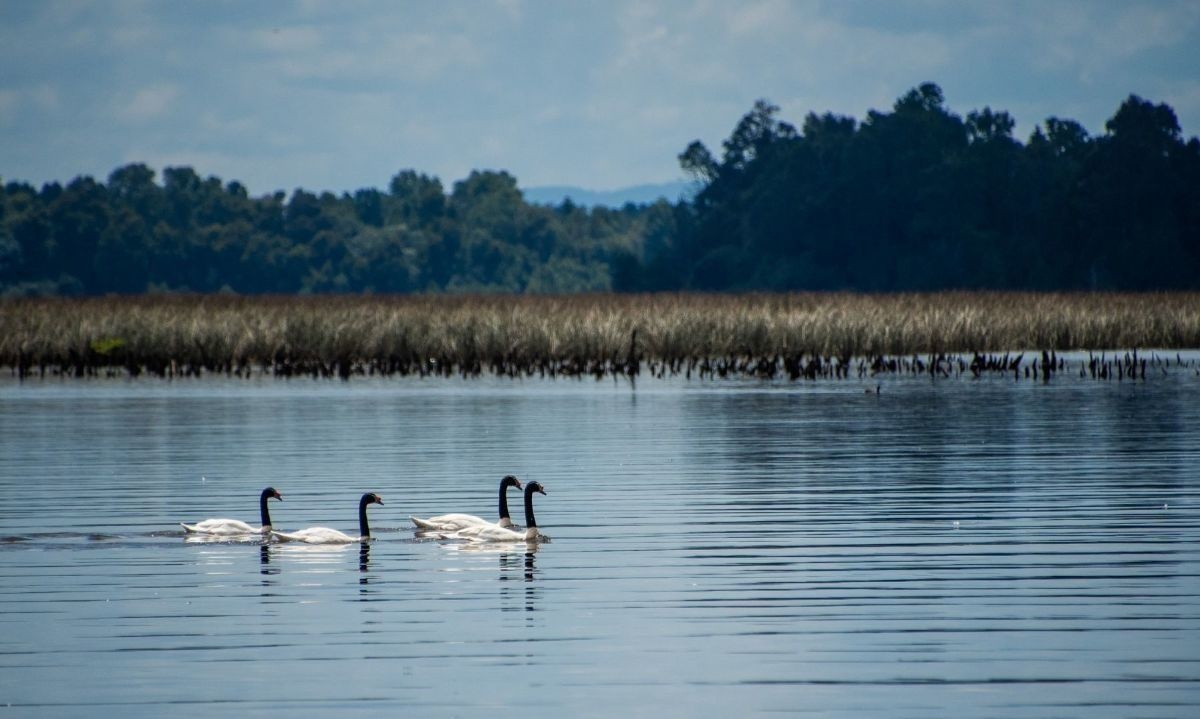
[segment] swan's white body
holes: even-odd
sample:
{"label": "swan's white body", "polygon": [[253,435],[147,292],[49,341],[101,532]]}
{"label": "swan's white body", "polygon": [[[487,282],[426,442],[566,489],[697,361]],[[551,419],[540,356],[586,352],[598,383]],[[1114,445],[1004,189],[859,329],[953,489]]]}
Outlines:
{"label": "swan's white body", "polygon": [[499,527],[508,528],[512,527],[511,518],[503,517],[497,522],[491,522],[478,516],[459,513],[452,513],[423,519],[415,517],[409,517],[419,529],[426,530],[453,532],[474,527]]}
{"label": "swan's white body", "polygon": [[515,476],[507,475],[501,479],[499,487],[498,507],[499,519],[495,523],[477,516],[463,513],[454,513],[439,515],[425,519],[410,517],[416,527],[421,530],[444,532],[455,532],[469,528],[490,527],[510,528],[514,526],[509,516],[506,491],[510,487],[515,487],[522,490],[522,484]]}
{"label": "swan's white body", "polygon": [[275,531],[271,531],[271,535],[283,541],[298,541],[313,544],[343,544],[360,542],[370,540],[370,536],[352,536],[331,528],[321,527],[314,527],[288,533]]}
{"label": "swan's white body", "polygon": [[527,529],[522,530],[516,530],[491,524],[467,527],[446,536],[446,538],[463,539],[476,543],[505,543],[518,542],[531,543],[546,539],[539,533],[533,509],[533,493],[545,494],[544,488],[539,482],[531,481],[524,487],[524,506]]}
{"label": "swan's white body", "polygon": [[518,542],[537,542],[540,538],[537,527],[530,527],[524,530],[515,530],[498,526],[493,524],[468,527],[457,531],[450,535],[450,538],[465,539],[472,542],[483,543]]}
{"label": "swan's white body", "polygon": [[272,487],[267,487],[260,493],[260,516],[261,526],[254,526],[240,520],[221,518],[207,519],[192,525],[180,523],[187,533],[202,534],[226,537],[233,536],[258,534],[263,535],[270,533],[272,528],[268,508],[268,499],[282,500],[282,495]]}
{"label": "swan's white body", "polygon": [[270,525],[255,527],[243,521],[234,519],[208,519],[192,525],[180,522],[181,526],[188,532],[193,533],[231,536],[236,535],[259,534],[269,533],[271,529]]}
{"label": "swan's white body", "polygon": [[371,539],[368,523],[366,509],[369,504],[378,504],[383,505],[382,499],[373,493],[365,493],[360,500],[358,512],[360,532],[358,536],[349,535],[337,530],[325,527],[314,527],[292,532],[284,532],[272,531],[271,535],[282,541],[297,541],[312,544],[344,544],[369,541]]}

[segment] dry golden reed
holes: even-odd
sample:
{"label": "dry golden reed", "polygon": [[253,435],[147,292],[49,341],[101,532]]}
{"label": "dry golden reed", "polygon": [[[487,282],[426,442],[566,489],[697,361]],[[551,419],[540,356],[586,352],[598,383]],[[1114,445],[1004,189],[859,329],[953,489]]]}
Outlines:
{"label": "dry golden reed", "polygon": [[534,296],[155,296],[72,299],[11,299],[0,301],[0,363],[19,372],[91,374],[106,368],[166,375],[212,372],[333,375],[413,373],[590,374],[685,371],[716,366],[744,372],[820,358],[841,360],[926,355],[1035,351],[1165,349],[1200,348],[1200,294],[1016,293],[854,294],[846,293],[738,294],[683,294]]}

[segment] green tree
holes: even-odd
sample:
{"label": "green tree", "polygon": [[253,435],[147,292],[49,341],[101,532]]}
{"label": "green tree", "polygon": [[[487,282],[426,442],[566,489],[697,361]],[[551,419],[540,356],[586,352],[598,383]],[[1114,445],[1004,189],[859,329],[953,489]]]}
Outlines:
{"label": "green tree", "polygon": [[50,205],[48,211],[53,234],[54,254],[51,260],[61,274],[78,280],[85,289],[97,287],[97,280],[94,259],[101,237],[108,227],[110,211],[105,188],[90,177],[84,176],[69,183]]}
{"label": "green tree", "polygon": [[1179,258],[1189,256],[1187,245],[1196,228],[1186,226],[1186,212],[1179,200],[1188,192],[1181,186],[1180,161],[1187,151],[1175,113],[1167,106],[1153,103],[1131,95],[1106,124],[1106,134],[1098,140],[1086,173],[1085,186],[1091,200],[1088,208],[1089,232],[1096,240],[1097,255],[1093,267],[1093,283],[1100,288],[1167,288],[1187,286],[1195,281],[1196,267],[1179,262]]}
{"label": "green tree", "polygon": [[385,204],[385,216],[387,224],[404,224],[416,227],[426,226],[434,222],[444,214],[446,207],[446,196],[440,180],[411,170],[403,170],[392,178],[389,185],[390,196]]}
{"label": "green tree", "polygon": [[99,239],[94,258],[95,270],[95,282],[87,288],[94,292],[113,292],[125,294],[141,293],[147,289],[149,265],[148,249],[151,244],[149,232],[142,217],[127,206],[116,211]]}

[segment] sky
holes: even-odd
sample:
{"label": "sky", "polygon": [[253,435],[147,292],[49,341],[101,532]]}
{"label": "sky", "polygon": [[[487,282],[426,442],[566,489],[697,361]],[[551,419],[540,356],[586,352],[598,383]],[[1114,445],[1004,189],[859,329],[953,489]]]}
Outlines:
{"label": "sky", "polygon": [[682,179],[676,156],[696,138],[717,153],[739,119],[762,97],[781,107],[779,118],[800,126],[806,114],[832,112],[862,120],[870,109],[886,111],[908,90],[930,80],[942,87],[948,108],[960,116],[985,106],[1014,115],[1020,140],[1049,116],[1077,120],[1096,136],[1130,93],[1174,107],[1186,138],[1200,134],[1200,3],[1193,0],[991,0],[813,0],[338,0],[0,0],[0,180],[40,183],[90,175],[101,181],[121,165],[141,161],[156,170],[186,164],[202,175],[240,181],[255,195],[297,189],[340,192],[386,185],[399,170],[412,169],[439,177],[447,188],[476,169],[506,170],[524,187],[563,185],[608,189]]}

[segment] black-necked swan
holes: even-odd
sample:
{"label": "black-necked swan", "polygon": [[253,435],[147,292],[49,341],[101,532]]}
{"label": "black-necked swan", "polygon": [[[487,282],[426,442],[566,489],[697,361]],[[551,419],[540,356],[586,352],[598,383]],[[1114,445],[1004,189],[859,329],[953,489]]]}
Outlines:
{"label": "black-necked swan", "polygon": [[499,490],[499,520],[494,523],[480,517],[473,515],[459,513],[446,514],[423,519],[415,517],[409,517],[419,529],[452,532],[472,526],[496,526],[508,528],[513,526],[509,512],[507,500],[507,491],[508,487],[522,488],[522,484],[518,478],[512,475],[507,475],[500,481]]}
{"label": "black-necked swan", "polygon": [[265,534],[270,532],[272,528],[268,508],[268,499],[274,498],[282,501],[282,495],[272,487],[268,487],[261,491],[260,500],[260,511],[261,527],[255,527],[241,520],[218,518],[207,519],[193,525],[180,523],[187,533],[191,533],[232,536],[236,535],[257,534]]}
{"label": "black-necked swan", "polygon": [[547,538],[539,534],[533,508],[533,493],[547,494],[543,486],[537,480],[526,483],[524,490],[524,503],[526,526],[525,531],[519,531],[494,525],[486,525],[469,527],[456,532],[448,537],[467,539],[473,542],[536,542]]}
{"label": "black-necked swan", "polygon": [[342,544],[366,541],[370,539],[370,535],[366,511],[368,504],[375,504],[384,505],[381,497],[374,493],[366,493],[361,496],[358,510],[360,534],[356,536],[348,535],[340,531],[324,527],[316,527],[304,529],[288,533],[272,531],[272,535],[284,541],[299,541],[311,544]]}

